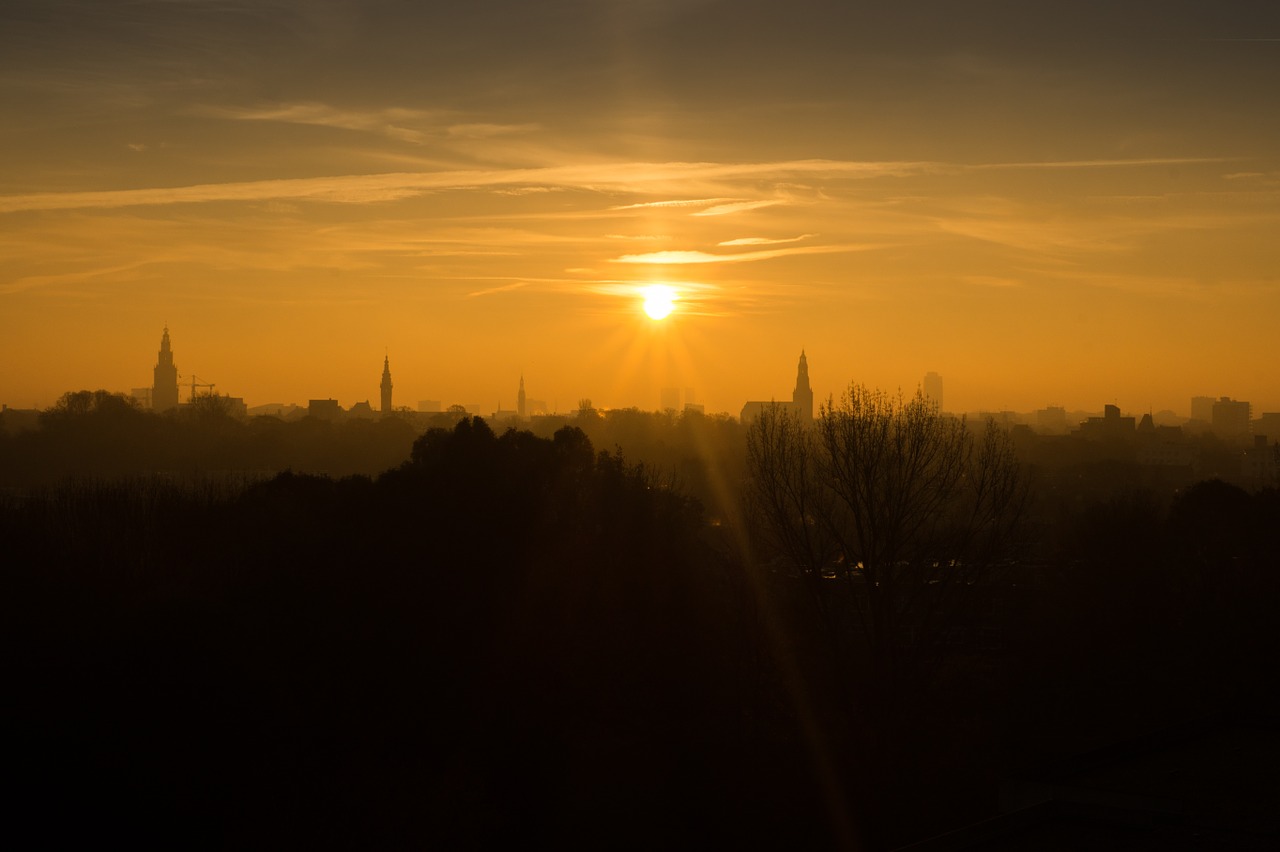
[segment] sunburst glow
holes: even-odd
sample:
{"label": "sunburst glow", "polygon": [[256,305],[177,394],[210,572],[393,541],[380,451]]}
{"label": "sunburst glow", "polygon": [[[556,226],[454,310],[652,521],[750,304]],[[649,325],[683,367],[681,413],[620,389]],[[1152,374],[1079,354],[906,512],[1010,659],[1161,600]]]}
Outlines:
{"label": "sunburst glow", "polygon": [[652,320],[663,320],[674,310],[677,295],[674,289],[665,285],[652,285],[641,290],[644,297],[643,309]]}

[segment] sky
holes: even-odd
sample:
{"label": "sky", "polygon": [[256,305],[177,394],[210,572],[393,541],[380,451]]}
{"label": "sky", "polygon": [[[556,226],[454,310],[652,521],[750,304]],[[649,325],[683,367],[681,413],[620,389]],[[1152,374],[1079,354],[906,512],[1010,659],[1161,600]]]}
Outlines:
{"label": "sky", "polygon": [[[942,374],[948,411],[1067,409],[1189,412],[1190,396],[1229,396],[1280,412],[1280,108],[1280,4],[1173,0],[874,2],[818,0],[472,0],[466,3],[312,0],[6,0],[0,7],[0,403],[45,408],[67,390],[147,387],[166,324],[184,384],[193,376],[253,405],[324,398],[377,404],[383,357],[390,358],[397,406],[427,400],[512,409],[521,374],[530,397],[565,412],[589,397],[597,407],[658,407],[662,387],[689,388],[709,412],[737,413],[745,401],[789,397],[803,348],[817,398],[838,397],[851,382],[912,393],[929,370]],[[676,309],[659,322],[642,311],[646,286],[671,287]]]}

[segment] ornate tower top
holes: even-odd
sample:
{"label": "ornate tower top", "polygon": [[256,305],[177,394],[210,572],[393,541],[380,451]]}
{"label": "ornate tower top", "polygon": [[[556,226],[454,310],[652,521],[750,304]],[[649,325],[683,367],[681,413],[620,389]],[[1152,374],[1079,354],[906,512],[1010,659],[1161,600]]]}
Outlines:
{"label": "ornate tower top", "polygon": [[380,389],[381,389],[381,412],[384,416],[392,411],[392,391],[393,385],[389,365],[389,354],[384,357],[384,366],[382,374]]}
{"label": "ornate tower top", "polygon": [[809,380],[807,358],[803,348],[798,363],[796,386],[793,392],[793,408],[802,416],[811,420],[813,416],[813,394]]}
{"label": "ornate tower top", "polygon": [[168,326],[166,325],[163,331],[157,362],[153,370],[153,382],[151,404],[153,410],[164,411],[178,407],[178,372],[174,363]]}
{"label": "ornate tower top", "polygon": [[517,413],[519,417],[523,419],[526,415],[526,399],[523,375],[521,373],[519,384],[519,388],[517,398]]}

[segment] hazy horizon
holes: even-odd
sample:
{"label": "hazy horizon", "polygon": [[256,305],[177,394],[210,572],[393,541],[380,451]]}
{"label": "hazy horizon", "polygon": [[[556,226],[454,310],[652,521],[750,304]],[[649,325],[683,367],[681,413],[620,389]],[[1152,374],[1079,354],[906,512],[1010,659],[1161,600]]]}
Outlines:
{"label": "hazy horizon", "polygon": [[[655,390],[653,400],[616,401],[594,396],[588,392],[550,398],[538,397],[534,384],[527,388],[531,415],[573,415],[585,399],[601,410],[632,408],[647,411],[660,411],[664,407],[659,399],[660,392],[674,389],[679,392],[681,405],[694,404],[707,414],[727,414],[736,418],[748,398],[721,408],[706,404],[702,389],[677,383]],[[952,388],[943,375],[944,401],[943,410],[955,414],[1010,411],[1020,414],[1029,414],[1051,407],[1063,408],[1067,413],[1101,413],[1106,405],[1118,405],[1125,415],[1170,412],[1182,418],[1190,417],[1191,396],[1209,397],[1216,400],[1225,395],[1210,393],[1188,394],[1182,405],[1172,404],[1166,407],[1131,405],[1122,400],[1102,398],[1076,405],[1066,405],[1053,401],[1021,408],[1004,405],[975,405],[965,408],[951,405]],[[465,406],[474,413],[487,417],[496,413],[516,411],[518,390],[523,386],[524,374],[520,374],[513,389],[490,400],[480,394],[465,391],[456,398],[431,397],[428,393],[412,393],[421,384],[409,380],[407,391],[401,390],[403,381],[392,368],[392,374],[396,390],[392,399],[395,408],[421,412],[420,403],[429,402],[440,406],[426,411],[441,411],[452,406]],[[213,393],[241,398],[250,409],[271,405],[296,405],[305,409],[311,399],[334,399],[344,409],[366,401],[378,412],[380,400],[377,386],[340,395],[324,390],[320,380],[308,379],[305,386],[319,388],[319,392],[308,395],[293,394],[271,399],[256,399],[214,383],[206,383],[206,377],[197,375],[194,390],[200,394]],[[921,389],[923,375],[913,385],[905,381],[895,386],[873,386],[856,378],[837,387],[818,393],[819,383],[814,381],[814,408],[832,401],[839,401],[852,383],[910,395]],[[87,385],[47,394],[49,401],[29,404],[0,399],[9,409],[49,409],[65,393],[83,390],[101,390],[128,395],[135,388],[152,388],[150,378],[129,387],[91,388]],[[790,380],[779,379],[779,386],[788,385],[785,389],[750,398],[763,401],[784,401],[790,399],[790,390],[796,380],[793,366]],[[185,404],[190,398],[193,389],[191,372],[183,372],[178,383],[179,401]],[[1250,403],[1253,419],[1262,415],[1265,407],[1245,398]],[[781,376],[783,371],[771,371]]]}
{"label": "hazy horizon", "polygon": [[[568,412],[585,396],[601,407],[657,408],[662,387],[692,388],[706,411],[737,414],[746,400],[790,398],[799,351],[807,351],[815,398],[838,396],[851,381],[912,392],[929,370],[943,375],[946,410],[1171,410],[1186,416],[1191,395],[1246,399],[1257,414],[1280,410],[1273,329],[1279,312],[1280,120],[1271,101],[1280,79],[1280,9],[1248,3],[983,4],[979,12],[947,3],[723,2],[487,2],[444,10],[383,2],[188,2],[11,2],[0,13],[0,149],[7,165],[0,176],[0,401],[16,408],[51,406],[66,390],[149,387],[162,327],[170,327],[177,368],[253,405],[323,398],[376,403],[383,355],[389,356],[398,406],[427,399],[512,409],[521,373],[529,397]],[[675,309],[661,321],[645,316],[643,288],[672,287]]]}

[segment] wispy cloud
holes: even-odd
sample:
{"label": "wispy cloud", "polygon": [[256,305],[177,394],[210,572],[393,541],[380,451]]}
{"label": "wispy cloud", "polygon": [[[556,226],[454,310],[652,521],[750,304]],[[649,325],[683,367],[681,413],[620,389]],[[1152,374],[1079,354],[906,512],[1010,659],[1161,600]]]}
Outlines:
{"label": "wispy cloud", "polygon": [[612,260],[617,263],[667,265],[721,263],[738,263],[759,261],[798,255],[836,253],[862,251],[881,247],[868,244],[862,245],[847,244],[843,245],[809,246],[727,254],[713,254],[701,251],[664,251],[641,254],[625,255]]}
{"label": "wispy cloud", "polygon": [[376,110],[344,109],[321,103],[308,102],[252,108],[214,107],[205,106],[195,107],[191,111],[198,115],[244,121],[263,121],[328,127],[376,133],[403,141],[420,143],[425,140],[427,134],[411,125],[428,121],[438,115],[426,111],[401,108],[388,108]]}
{"label": "wispy cloud", "polygon": [[[570,188],[598,192],[657,192],[692,183],[719,185],[743,180],[780,179],[799,173],[822,173],[834,178],[900,177],[988,169],[1048,169],[1135,166],[1209,161],[1184,159],[1086,161],[968,165],[932,163],[853,162],[813,160],[748,163],[630,162],[594,163],[547,167],[404,172],[331,176],[83,192],[62,192],[0,196],[0,212],[158,205],[228,201],[298,200],[335,203],[372,203],[392,201],[437,191],[456,189],[533,186]],[[761,205],[781,202],[769,201],[743,202],[731,196],[690,201],[648,202],[644,205],[693,206],[715,203]],[[624,205],[621,209],[634,209],[635,205]]]}
{"label": "wispy cloud", "polygon": [[649,208],[666,208],[699,207],[724,203],[733,201],[735,199],[723,198],[709,198],[705,199],[688,199],[668,200],[645,202],[614,206],[609,209],[616,211]]}
{"label": "wispy cloud", "polygon": [[721,204],[693,213],[694,216],[720,216],[749,211],[777,205],[783,203],[779,200],[758,200],[754,201],[743,201]]}
{"label": "wispy cloud", "polygon": [[518,289],[528,286],[528,281],[519,281],[510,284],[488,288],[471,292],[467,294],[468,298],[487,296],[499,293],[512,291]]}
{"label": "wispy cloud", "polygon": [[740,238],[723,241],[716,245],[722,247],[752,246],[785,244],[799,242],[815,237],[817,234],[804,234],[796,237],[786,238],[766,238],[760,237]]}
{"label": "wispy cloud", "polygon": [[451,137],[469,139],[484,139],[496,137],[534,132],[540,129],[539,125],[530,123],[524,124],[469,123],[451,125],[447,130],[447,134]]}
{"label": "wispy cloud", "polygon": [[146,261],[135,261],[104,267],[49,274],[41,274],[19,277],[10,281],[0,282],[0,294],[8,295],[34,289],[57,285],[73,284],[112,278],[122,273],[132,273],[146,265]]}
{"label": "wispy cloud", "polygon": [[962,165],[957,168],[971,171],[998,170],[1094,169],[1099,168],[1140,167],[1205,164],[1229,162],[1231,158],[1212,157],[1214,158],[1152,158],[1043,161],[1024,161]]}

